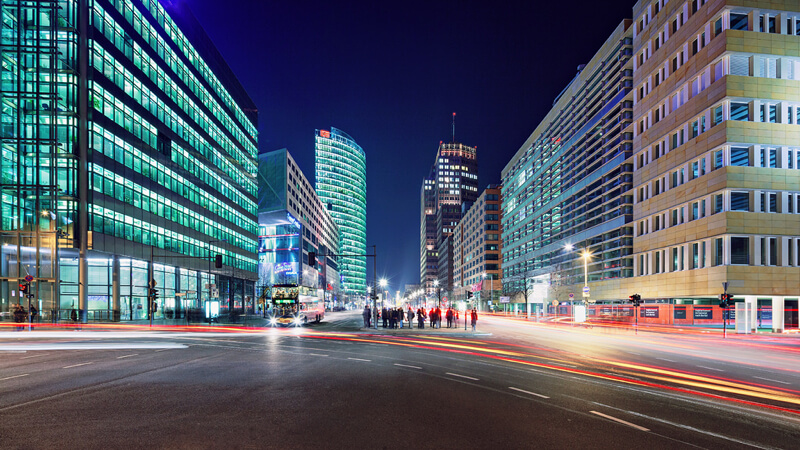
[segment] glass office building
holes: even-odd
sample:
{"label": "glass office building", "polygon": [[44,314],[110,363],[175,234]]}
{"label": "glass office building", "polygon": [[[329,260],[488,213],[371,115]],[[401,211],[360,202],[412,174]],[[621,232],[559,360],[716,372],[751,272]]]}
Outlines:
{"label": "glass office building", "polygon": [[[545,300],[569,301],[568,293],[580,293],[585,284],[591,289],[591,298],[620,299],[622,280],[633,277],[633,197],[632,136],[628,128],[632,121],[632,41],[631,20],[621,23],[587,64],[580,67],[577,75],[555,100],[550,111],[502,171],[502,193],[503,291],[520,308],[529,308],[538,313],[544,310]],[[581,255],[585,250],[593,255],[585,265]]]}
{"label": "glass office building", "polygon": [[361,255],[367,254],[366,243],[366,161],[365,152],[351,137],[341,130],[331,127],[330,131],[326,130],[315,130],[315,159],[316,189],[319,199],[331,215],[340,232],[339,254],[347,256],[338,257],[342,291],[349,296],[366,296],[366,257]]}
{"label": "glass office building", "polygon": [[[316,297],[325,301],[327,307],[344,306],[340,293],[340,279],[336,255],[339,247],[339,232],[330,213],[319,199],[311,184],[286,148],[259,155],[259,205],[258,209],[259,227],[259,281],[257,286],[259,294],[276,284],[297,284],[300,288],[300,295]],[[309,264],[308,253],[316,253],[316,262]]]}
{"label": "glass office building", "polygon": [[[147,319],[147,280],[154,280],[159,293],[155,318],[184,319],[189,308],[202,306],[206,300],[220,301],[221,314],[243,309],[252,302],[257,261],[256,181],[257,115],[254,105],[192,15],[181,2],[80,0],[30,2],[2,0],[2,136],[0,217],[0,312],[19,302],[18,280],[30,274],[32,301],[46,321],[69,318],[74,310],[82,321]],[[214,269],[211,256],[222,254],[223,268]]]}

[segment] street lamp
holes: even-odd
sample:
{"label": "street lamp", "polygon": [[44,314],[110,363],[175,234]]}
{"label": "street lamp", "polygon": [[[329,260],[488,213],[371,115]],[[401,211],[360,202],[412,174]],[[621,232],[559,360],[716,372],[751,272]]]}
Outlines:
{"label": "street lamp", "polygon": [[384,291],[383,293],[382,302],[382,306],[385,306],[386,294],[386,289],[385,289],[388,283],[386,279],[382,277],[379,281],[379,287],[380,285],[382,291]]}
{"label": "street lamp", "polygon": [[[211,244],[219,242],[227,242],[227,237],[222,239],[216,239],[208,241],[208,281],[207,286],[208,284],[208,296],[207,300],[209,303],[211,299],[211,294],[212,290],[211,286],[212,284],[211,280],[212,276],[211,271]],[[208,308],[210,307],[210,303],[209,304]]]}
{"label": "street lamp", "polygon": [[439,283],[438,279],[436,280],[434,280],[434,286],[436,289],[438,301],[437,306],[439,308],[441,308],[441,290],[439,287]]}
{"label": "street lamp", "polygon": [[[584,262],[584,279],[583,302],[585,307],[588,302],[589,295],[588,290],[588,263],[592,256],[592,253],[587,249],[589,248],[584,247],[581,253],[581,257]],[[568,251],[572,251],[575,247],[571,244],[566,244],[564,248]]]}

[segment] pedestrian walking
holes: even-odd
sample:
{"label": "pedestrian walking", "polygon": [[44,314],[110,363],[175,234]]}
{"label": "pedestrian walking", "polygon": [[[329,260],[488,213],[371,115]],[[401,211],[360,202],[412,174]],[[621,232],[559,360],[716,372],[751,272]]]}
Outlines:
{"label": "pedestrian walking", "polygon": [[431,309],[428,314],[429,322],[429,324],[431,328],[435,328],[435,308],[431,308]]}
{"label": "pedestrian walking", "polygon": [[447,328],[451,328],[453,325],[453,319],[454,315],[452,309],[453,308],[448,308],[446,312]]}
{"label": "pedestrian walking", "polygon": [[478,319],[478,315],[476,309],[473,309],[471,313],[471,321],[472,331],[474,332],[476,329],[476,324]]}
{"label": "pedestrian walking", "polygon": [[409,329],[413,329],[412,323],[413,325],[414,314],[413,309],[409,306],[408,312],[407,313],[407,317],[409,324]]}
{"label": "pedestrian walking", "polygon": [[389,316],[390,328],[392,329],[396,328],[397,318],[397,313],[396,309],[392,308],[389,308],[388,312]]}
{"label": "pedestrian walking", "polygon": [[425,323],[425,312],[424,308],[420,307],[417,311],[418,324],[418,328],[420,329],[424,329]]}
{"label": "pedestrian walking", "polygon": [[387,328],[388,326],[388,320],[389,320],[387,308],[383,307],[381,311],[381,317],[383,324],[383,328]]}
{"label": "pedestrian walking", "polygon": [[398,312],[398,318],[399,326],[402,330],[404,322],[405,318],[405,313],[402,307],[399,307],[397,308]]}
{"label": "pedestrian walking", "polygon": [[440,308],[438,306],[435,311],[436,311],[436,320],[437,328],[441,328],[442,313]]}

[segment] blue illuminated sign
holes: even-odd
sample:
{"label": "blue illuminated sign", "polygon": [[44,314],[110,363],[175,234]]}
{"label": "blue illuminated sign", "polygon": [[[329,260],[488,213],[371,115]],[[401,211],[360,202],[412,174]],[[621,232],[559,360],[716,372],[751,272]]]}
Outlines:
{"label": "blue illuminated sign", "polygon": [[289,213],[287,211],[287,220],[292,224],[298,229],[302,228],[300,222]]}

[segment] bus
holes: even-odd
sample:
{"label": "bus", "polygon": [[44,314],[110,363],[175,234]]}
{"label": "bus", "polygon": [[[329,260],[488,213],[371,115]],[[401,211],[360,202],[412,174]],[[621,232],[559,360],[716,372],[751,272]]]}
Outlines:
{"label": "bus", "polygon": [[272,286],[272,311],[270,322],[271,326],[301,326],[311,322],[319,323],[324,317],[324,301],[315,295],[305,295],[301,292],[301,288],[295,284],[277,284]]}

